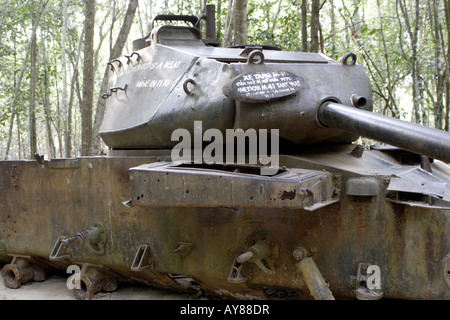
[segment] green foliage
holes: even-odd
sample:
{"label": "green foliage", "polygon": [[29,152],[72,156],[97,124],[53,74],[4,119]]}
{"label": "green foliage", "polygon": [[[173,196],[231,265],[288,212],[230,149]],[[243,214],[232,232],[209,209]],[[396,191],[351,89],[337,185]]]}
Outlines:
{"label": "green foliage", "polygon": [[[448,118],[445,112],[449,107],[449,82],[448,30],[443,2],[435,0],[422,0],[418,2],[419,19],[416,19],[415,1],[395,0],[384,1],[378,0],[330,0],[321,2],[320,19],[321,28],[320,41],[320,51],[338,62],[344,54],[350,51],[357,54],[358,62],[363,65],[372,82],[375,111],[407,119],[413,119],[414,108],[419,108],[420,119],[415,120],[433,126],[442,119],[448,126]],[[67,119],[66,109],[61,105],[62,83],[62,57],[67,57],[67,93],[73,92],[73,141],[74,147],[80,144],[79,129],[79,104],[82,86],[82,54],[76,71],[75,67],[78,55],[78,43],[82,35],[84,0],[67,0],[67,19],[66,52],[62,50],[63,0],[8,0],[0,2],[0,154],[4,154],[6,141],[11,138],[11,157],[27,154],[28,117],[30,74],[30,60],[28,52],[33,22],[45,2],[46,5],[37,29],[38,56],[37,67],[37,101],[38,133],[41,142],[40,149],[47,150],[45,119],[50,116],[55,140],[61,140],[62,125]],[[280,46],[285,51],[301,51],[301,0],[248,0],[248,43]],[[142,37],[147,25],[155,15],[166,13],[192,15],[201,15],[204,3],[216,5],[218,38],[222,40],[227,12],[228,0],[174,0],[156,1],[139,1],[139,9],[134,28],[127,47],[130,51],[132,40]],[[97,36],[95,40],[96,77],[97,81],[95,92],[99,95],[101,81],[110,50],[119,30],[129,0],[97,0],[96,5],[96,20]],[[311,10],[309,6],[307,10],[308,45],[311,41],[310,30]],[[413,39],[408,32],[408,26],[412,30],[418,26],[417,39]],[[401,10],[400,4],[405,4],[406,16]]]}

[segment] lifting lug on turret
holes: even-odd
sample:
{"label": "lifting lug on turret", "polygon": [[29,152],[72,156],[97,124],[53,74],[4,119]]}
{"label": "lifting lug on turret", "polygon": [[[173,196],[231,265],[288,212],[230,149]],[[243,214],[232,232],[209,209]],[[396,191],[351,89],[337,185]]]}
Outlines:
{"label": "lifting lug on turret", "polygon": [[138,62],[143,59],[142,58],[141,55],[137,52],[133,52],[133,53],[129,55],[125,55],[125,56],[127,59],[127,64],[130,64],[132,61],[132,59],[131,59],[135,54],[137,57],[136,61]]}
{"label": "lifting lug on turret", "polygon": [[114,66],[114,62],[118,62],[119,67],[120,69],[123,65],[123,63],[119,60],[121,59],[114,59],[106,63],[111,67],[111,71],[116,71],[115,67]]}

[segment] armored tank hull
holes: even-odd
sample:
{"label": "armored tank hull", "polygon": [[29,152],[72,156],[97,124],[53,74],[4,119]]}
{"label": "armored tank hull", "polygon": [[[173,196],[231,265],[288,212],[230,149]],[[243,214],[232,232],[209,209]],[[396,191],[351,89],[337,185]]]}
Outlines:
{"label": "armored tank hull", "polygon": [[[88,299],[98,292],[115,290],[121,282],[137,282],[156,287],[236,299],[450,299],[450,168],[447,163],[450,159],[449,134],[438,130],[416,126],[373,114],[370,84],[354,55],[348,55],[339,63],[321,55],[284,52],[263,47],[219,48],[205,46],[197,28],[165,26],[141,40],[134,53],[111,62],[110,91],[104,94],[107,109],[100,134],[110,149],[104,156],[28,161],[0,161],[0,258],[3,263],[2,275],[8,288],[17,288],[29,281],[42,281],[53,272],[68,272],[71,277],[68,285],[78,299]],[[224,141],[213,145],[212,140],[240,129],[247,134],[240,145]],[[395,145],[364,147],[354,143],[359,134]],[[270,133],[271,154],[261,153],[262,133]],[[250,149],[255,141],[260,144],[258,149]],[[254,141],[252,132],[261,134]],[[194,139],[180,141],[188,136]]]}
{"label": "armored tank hull", "polygon": [[[286,168],[283,173],[269,177],[217,168],[180,166],[170,162],[170,156],[161,151],[139,156],[111,156],[48,161],[41,164],[35,161],[2,161],[2,259],[7,264],[3,269],[3,275],[19,285],[25,280],[29,268],[38,270],[30,273],[44,275],[54,269],[66,270],[70,265],[79,265],[84,284],[81,297],[91,297],[96,292],[115,288],[119,282],[135,281],[177,290],[197,290],[217,296],[236,298],[296,297],[310,299],[316,295],[320,298],[354,298],[366,295],[369,299],[383,297],[399,299],[449,299],[448,188],[442,189],[442,184],[448,185],[449,167],[439,161],[433,164],[433,173],[426,172],[417,165],[404,165],[395,160],[392,150],[369,150],[358,158],[350,154],[352,149],[339,149],[298,155],[280,155],[280,164]],[[358,269],[368,265],[380,266],[381,291],[366,289],[363,273],[358,274]],[[61,245],[63,239],[70,239],[85,230],[99,230],[98,234],[82,244]],[[322,293],[320,289],[308,289],[308,280],[320,284],[323,278],[331,292]],[[237,262],[238,256],[253,251],[262,264],[252,260]],[[310,259],[312,266],[302,266],[303,259]],[[437,189],[444,193],[442,198],[432,193]],[[302,189],[310,191],[302,195]]]}

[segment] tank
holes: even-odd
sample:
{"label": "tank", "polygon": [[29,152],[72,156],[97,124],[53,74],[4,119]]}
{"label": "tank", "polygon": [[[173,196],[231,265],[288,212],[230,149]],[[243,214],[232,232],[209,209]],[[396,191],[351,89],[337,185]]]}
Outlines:
{"label": "tank", "polygon": [[[190,292],[203,296],[230,299],[364,299],[430,299],[448,300],[450,296],[450,134],[374,113],[370,81],[353,53],[346,54],[339,62],[320,54],[283,51],[274,46],[248,45],[220,48],[215,38],[215,8],[208,5],[201,17],[162,15],[154,18],[148,35],[133,42],[133,53],[109,62],[109,90],[101,95],[107,102],[100,134],[108,148],[107,155],[45,160],[39,155],[32,161],[0,161],[0,256],[4,281],[9,288],[18,288],[28,281],[42,281],[55,272],[66,274],[68,287],[78,299],[89,299],[99,292],[116,290],[121,283],[139,283],[158,288]],[[156,28],[156,22],[186,20],[190,26],[163,25]],[[368,148],[358,143],[359,136],[378,141]]]}

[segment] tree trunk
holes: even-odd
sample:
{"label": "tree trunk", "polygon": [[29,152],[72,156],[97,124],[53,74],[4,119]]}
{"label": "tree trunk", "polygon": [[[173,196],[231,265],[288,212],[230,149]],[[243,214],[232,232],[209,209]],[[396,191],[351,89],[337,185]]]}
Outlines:
{"label": "tree trunk", "polygon": [[441,64],[441,49],[443,50],[445,46],[440,47],[443,40],[441,37],[441,31],[438,14],[439,8],[437,0],[433,0],[431,5],[429,1],[429,7],[430,19],[433,23],[433,27],[431,28],[434,32],[433,37],[435,53],[435,74],[434,78],[436,91],[435,96],[434,108],[435,128],[442,130],[443,126],[444,111],[443,108],[443,94],[445,79],[445,72],[443,69],[443,64]]}
{"label": "tree trunk", "polygon": [[444,0],[445,16],[445,23],[447,31],[447,42],[446,47],[447,49],[445,53],[446,69],[446,83],[445,88],[446,86],[445,94],[446,98],[445,105],[445,123],[444,128],[446,131],[450,131],[450,118],[449,120],[450,114],[450,0]]}
{"label": "tree trunk", "polygon": [[234,43],[237,45],[245,45],[247,42],[247,0],[236,0],[234,14],[235,21],[234,38]]}
{"label": "tree trunk", "polygon": [[94,65],[93,61],[94,57],[94,33],[95,11],[95,0],[85,0],[85,15],[84,28],[85,32],[84,37],[84,48],[83,85],[83,99],[80,107],[81,119],[81,148],[80,152],[82,156],[87,156],[90,152],[90,147],[92,135],[92,124],[94,85]]}
{"label": "tree trunk", "polygon": [[[61,32],[61,73],[62,81],[61,102],[62,116],[66,118],[63,124],[64,150],[64,155],[67,159],[71,157],[71,142],[69,117],[67,95],[67,72],[66,55],[67,57],[66,48],[67,22],[68,17],[67,14],[67,8],[68,0],[64,0],[62,8],[62,14],[63,24]],[[58,119],[58,130],[61,130],[60,122]],[[58,118],[61,119],[61,118],[58,114]]]}
{"label": "tree trunk", "polygon": [[319,32],[320,24],[319,20],[320,8],[320,0],[312,0],[311,9],[311,52],[319,53]]}
{"label": "tree trunk", "polygon": [[[76,50],[77,54],[75,58],[75,62],[73,64],[73,73],[71,79],[70,93],[67,112],[67,123],[66,127],[67,129],[67,133],[66,137],[68,141],[69,149],[70,153],[65,157],[71,157],[72,153],[72,134],[73,136],[72,127],[72,117],[73,105],[75,97],[75,93],[78,92],[78,77],[79,73],[78,68],[80,62],[81,56],[81,48],[83,40],[84,34],[84,28],[80,35]],[[82,99],[79,99],[81,104]]]}
{"label": "tree trunk", "polygon": [[390,109],[393,117],[398,118],[399,116],[399,111],[396,103],[395,98],[392,93],[394,89],[392,86],[391,75],[391,70],[389,58],[389,48],[386,41],[385,33],[385,29],[381,12],[381,7],[380,0],[377,0],[378,14],[379,23],[380,27],[381,40],[383,45],[384,59],[386,74],[384,87],[388,90],[388,99],[385,101],[386,105],[385,110],[386,108]]}
{"label": "tree trunk", "polygon": [[52,134],[51,125],[51,109],[49,95],[50,90],[49,85],[48,77],[49,77],[47,70],[48,66],[46,48],[44,40],[41,45],[43,49],[42,52],[42,63],[44,67],[44,88],[43,101],[43,105],[45,116],[46,129],[47,137],[47,153],[49,158],[51,159],[55,157],[55,147]]}
{"label": "tree trunk", "polygon": [[330,0],[331,12],[331,50],[332,58],[334,58],[335,60],[336,50],[336,25],[334,0]]}
{"label": "tree trunk", "polygon": [[[353,20],[352,18],[353,22],[354,20],[352,33],[354,38],[358,39],[362,37],[361,32],[361,21],[360,10],[362,7],[362,3],[361,3],[357,0],[353,0],[353,4],[355,8],[353,14]],[[377,5],[379,11],[380,7],[378,2]]]}
{"label": "tree trunk", "polygon": [[[17,115],[16,120],[17,124],[16,125],[18,129],[17,128],[17,133],[18,151],[18,157],[20,161],[22,158],[22,141],[21,132],[20,127],[21,129],[20,121],[20,117],[18,116]],[[23,150],[23,154],[25,155],[25,150]]]}
{"label": "tree trunk", "polygon": [[[220,38],[222,34],[222,28],[223,24],[222,23],[222,19],[219,18],[216,23],[216,39],[220,39]],[[216,11],[220,17],[220,15],[222,10],[222,6],[223,0],[217,0],[217,11]]]}
{"label": "tree trunk", "polygon": [[[120,57],[127,41],[131,27],[132,26],[138,4],[138,0],[130,0],[127,11],[125,15],[123,23],[120,31],[116,41],[111,51],[110,58],[109,60]],[[98,98],[97,107],[93,129],[92,141],[91,146],[91,154],[98,154],[100,151],[100,145],[101,143],[99,134],[99,129],[101,124],[103,120],[105,109],[105,100],[101,98],[101,95],[108,90],[108,72],[106,68],[103,78],[100,94],[100,97]]]}
{"label": "tree trunk", "polygon": [[29,157],[32,159],[37,152],[36,122],[36,98],[37,76],[37,36],[36,34],[37,24],[32,24],[36,27],[32,29],[31,35],[30,58],[30,78],[29,101],[29,138],[30,152]]}
{"label": "tree trunk", "polygon": [[[0,25],[4,24],[3,23],[4,18],[7,14],[7,9],[10,2],[9,1],[5,1],[5,3],[3,4],[0,16]],[[0,46],[2,43],[2,38],[3,34],[4,33],[0,32]]]}
{"label": "tree trunk", "polygon": [[415,25],[414,29],[412,28],[405,2],[404,4],[403,0],[397,0],[400,7],[407,31],[411,41],[411,47],[412,69],[412,89],[413,107],[412,122],[422,123],[421,110],[420,103],[422,99],[422,88],[420,84],[420,74],[418,56],[417,48],[418,44],[418,37],[419,23],[420,13],[419,0],[415,0]]}
{"label": "tree trunk", "polygon": [[226,47],[231,45],[232,38],[232,34],[234,27],[234,16],[233,12],[235,7],[234,2],[236,2],[232,0],[228,0],[227,12],[226,17],[225,28],[223,42],[223,46]]}
{"label": "tree trunk", "polygon": [[307,0],[302,0],[301,5],[301,33],[302,51],[307,53],[308,49],[308,43],[307,24]]}
{"label": "tree trunk", "polygon": [[270,16],[269,12],[265,13],[267,14],[267,18],[268,24],[269,45],[276,45],[275,36],[274,32],[277,25],[279,15],[281,11],[283,0],[279,0],[278,3],[278,7],[276,12],[275,15]]}
{"label": "tree trunk", "polygon": [[[30,39],[25,56],[21,70],[19,78],[16,84],[15,89],[14,96],[11,108],[11,117],[10,121],[8,139],[4,159],[7,160],[9,156],[10,147],[11,145],[12,134],[14,123],[15,118],[17,111],[17,104],[19,92],[24,74],[27,68],[27,63],[30,53],[32,45],[31,44],[32,40]],[[43,5],[35,21],[32,30],[36,30],[41,18],[43,12],[49,0],[47,0]]]}

